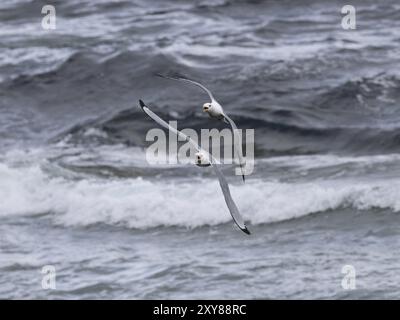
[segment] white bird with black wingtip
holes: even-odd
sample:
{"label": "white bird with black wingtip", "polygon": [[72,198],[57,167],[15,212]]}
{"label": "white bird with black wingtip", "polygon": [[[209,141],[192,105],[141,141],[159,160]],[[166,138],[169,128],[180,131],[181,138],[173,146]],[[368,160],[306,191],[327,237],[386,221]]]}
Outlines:
{"label": "white bird with black wingtip", "polygon": [[231,215],[236,225],[246,234],[250,234],[242,217],[231,195],[230,191],[229,186],[223,174],[219,168],[220,164],[215,158],[202,148],[195,142],[189,137],[180,131],[171,126],[162,119],[147,107],[143,101],[139,99],[139,104],[143,111],[151,118],[160,125],[165,128],[177,135],[184,141],[188,142],[194,147],[197,152],[195,156],[195,164],[201,167],[206,167],[211,166],[218,178],[219,182],[221,188],[227,205]]}
{"label": "white bird with black wingtip", "polygon": [[190,79],[179,76],[170,76],[159,74],[157,76],[168,79],[190,83],[195,85],[199,87],[205,91],[208,95],[212,102],[206,103],[203,106],[203,112],[205,112],[212,118],[223,121],[227,123],[231,126],[234,138],[234,145],[237,157],[238,157],[239,163],[241,170],[243,181],[245,181],[245,160],[243,156],[241,139],[238,128],[234,122],[224,111],[222,107],[219,102],[215,99],[211,91],[204,86],[200,83]]}

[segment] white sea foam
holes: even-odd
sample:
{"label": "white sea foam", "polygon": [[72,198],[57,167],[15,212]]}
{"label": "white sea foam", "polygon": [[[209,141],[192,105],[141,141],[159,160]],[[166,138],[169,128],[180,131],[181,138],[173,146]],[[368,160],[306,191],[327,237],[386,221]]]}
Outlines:
{"label": "white sea foam", "polygon": [[[73,55],[74,51],[75,50],[63,48],[31,47],[26,48],[6,48],[0,52],[0,67],[7,67],[7,77],[14,77],[20,74],[20,69],[23,68],[25,75],[34,75],[42,73],[49,72],[58,68],[69,58]],[[1,77],[6,79],[6,76]]]}
{"label": "white sea foam", "polygon": [[260,162],[264,162],[270,164],[289,166],[296,167],[301,170],[302,170],[331,167],[332,166],[355,164],[367,166],[378,164],[382,164],[399,163],[400,159],[400,154],[373,155],[352,157],[353,156],[343,156],[333,155],[327,154],[329,155],[311,155],[289,156],[283,156],[266,159],[259,160]]}
{"label": "white sea foam", "polygon": [[[145,229],[160,226],[182,226],[191,228],[206,225],[215,225],[231,221],[217,181],[213,179],[201,179],[189,182],[178,179],[165,181],[147,180],[141,178],[111,179],[104,179],[93,177],[77,180],[64,177],[51,177],[49,173],[38,164],[33,164],[26,166],[14,166],[4,163],[0,163],[0,216],[33,215],[50,213],[54,223],[65,226],[84,226],[100,223]],[[384,179],[380,180],[368,181],[336,180],[301,183],[284,183],[277,181],[250,180],[244,185],[232,185],[232,194],[244,216],[252,225],[279,221],[301,217],[313,213],[322,212],[347,207],[363,210],[378,208],[400,211],[400,181]]]}

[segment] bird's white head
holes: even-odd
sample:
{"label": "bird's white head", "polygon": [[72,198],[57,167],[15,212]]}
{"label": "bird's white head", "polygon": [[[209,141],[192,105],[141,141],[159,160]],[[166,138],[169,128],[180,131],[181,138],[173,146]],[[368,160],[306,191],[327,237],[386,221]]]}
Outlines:
{"label": "bird's white head", "polygon": [[195,164],[198,166],[209,166],[210,164],[209,160],[208,159],[202,152],[199,152],[195,154]]}
{"label": "bird's white head", "polygon": [[211,103],[205,103],[203,106],[203,112],[208,112],[206,113],[210,112],[212,105]]}

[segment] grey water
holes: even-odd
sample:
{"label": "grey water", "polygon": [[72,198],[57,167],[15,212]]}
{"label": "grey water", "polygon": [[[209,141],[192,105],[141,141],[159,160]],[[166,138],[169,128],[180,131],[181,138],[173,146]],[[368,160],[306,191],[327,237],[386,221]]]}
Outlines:
{"label": "grey water", "polygon": [[[56,30],[43,30],[41,9],[48,2],[35,0],[6,0],[0,6],[0,299],[398,299],[400,295],[400,265],[398,259],[400,240],[400,72],[400,4],[396,1],[355,1],[357,30],[345,30],[341,26],[343,1],[294,1],[143,1],[51,1],[56,9]],[[178,72],[208,86],[240,129],[255,129],[255,169],[244,185],[229,165],[224,168],[233,196],[252,233],[249,237],[234,226],[215,177],[210,169],[186,165],[150,165],[146,160],[146,133],[157,126],[137,106],[138,99],[143,99],[164,119],[178,121],[179,128],[225,128],[224,124],[209,120],[200,108],[209,98],[196,87],[159,78],[155,74]],[[56,289],[43,289],[43,266],[54,266],[56,274]],[[356,287],[347,287],[345,265],[353,267]]]}

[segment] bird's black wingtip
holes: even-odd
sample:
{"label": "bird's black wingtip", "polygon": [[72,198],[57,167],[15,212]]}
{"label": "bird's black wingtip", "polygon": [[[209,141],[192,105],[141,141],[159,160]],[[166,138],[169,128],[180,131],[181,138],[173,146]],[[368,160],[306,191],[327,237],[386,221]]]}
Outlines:
{"label": "bird's black wingtip", "polygon": [[139,104],[142,109],[146,106],[144,102],[140,99],[139,100]]}
{"label": "bird's black wingtip", "polygon": [[250,231],[248,230],[246,226],[240,230],[242,230],[242,231],[248,235],[251,235]]}

